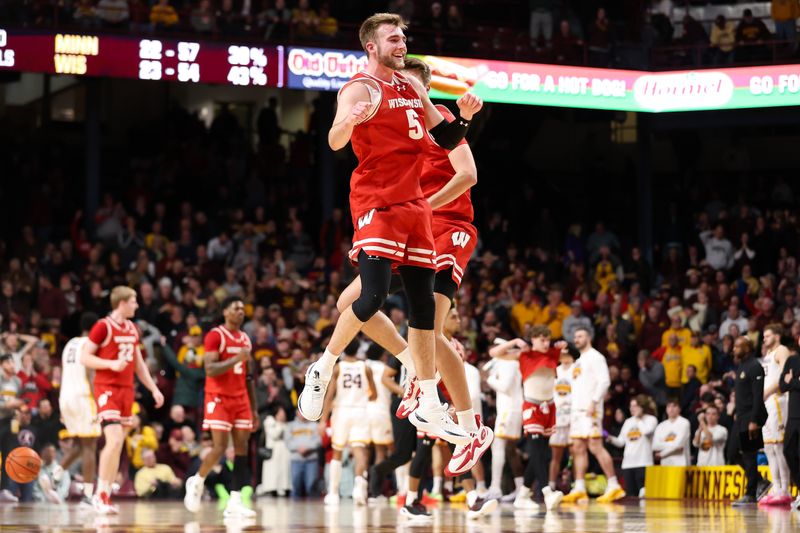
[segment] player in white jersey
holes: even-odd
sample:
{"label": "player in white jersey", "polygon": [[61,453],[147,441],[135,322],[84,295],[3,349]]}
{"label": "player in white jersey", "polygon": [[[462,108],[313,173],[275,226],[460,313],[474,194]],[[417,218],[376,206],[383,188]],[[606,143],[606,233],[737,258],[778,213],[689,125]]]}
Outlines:
{"label": "player in white jersey", "polygon": [[764,399],[768,415],[767,420],[762,429],[763,441],[772,479],[772,487],[769,493],[759,501],[759,505],[780,506],[791,504],[790,492],[791,488],[790,471],[783,452],[784,440],[784,433],[788,411],[788,394],[780,392],[780,379],[786,359],[790,356],[788,349],[781,344],[782,324],[767,324],[763,333],[763,346],[766,352],[762,362],[765,371],[764,390]]}
{"label": "player in white jersey", "polygon": [[377,345],[372,345],[377,348],[367,352],[367,364],[371,370],[376,388],[377,397],[368,403],[368,414],[370,438],[375,450],[375,464],[380,463],[386,458],[394,442],[391,414],[391,392],[383,382],[382,378],[387,365],[380,359],[384,351]]}
{"label": "player in white jersey", "polygon": [[578,327],[574,335],[574,343],[580,354],[572,369],[570,430],[576,482],[572,491],[564,497],[563,502],[572,503],[588,499],[585,484],[585,475],[588,468],[588,454],[589,450],[596,457],[608,481],[607,491],[596,500],[601,503],[608,503],[624,497],[625,492],[618,483],[612,458],[604,446],[602,429],[603,401],[610,385],[610,380],[606,358],[591,346],[592,334],[587,328]]}
{"label": "player in white jersey", "polygon": [[80,319],[82,335],[69,340],[62,353],[62,377],[59,398],[59,404],[62,420],[66,428],[67,436],[74,439],[72,450],[62,461],[61,466],[66,470],[80,455],[82,472],[84,494],[80,505],[91,507],[91,500],[96,472],[96,447],[101,430],[97,415],[97,410],[88,369],[79,361],[84,345],[88,339],[88,333],[98,320],[98,316],[90,311],[82,315]]}
{"label": "player in white jersey", "polygon": [[367,447],[370,443],[370,428],[367,422],[368,402],[377,398],[377,394],[372,372],[365,362],[356,358],[356,354],[360,345],[359,339],[354,339],[345,349],[343,355],[334,369],[324,402],[322,417],[320,423],[322,427],[326,427],[328,419],[332,415],[331,421],[333,454],[329,470],[329,486],[325,501],[325,505],[339,505],[339,487],[342,471],[342,451],[349,445],[355,460],[354,472],[355,478],[352,497],[356,505],[367,505],[367,488],[366,471],[368,463]]}
{"label": "player in white jersey", "polygon": [[555,430],[549,441],[551,452],[551,460],[549,470],[549,483],[551,490],[555,491],[565,449],[569,446],[570,442],[569,436],[570,428],[571,397],[572,383],[571,373],[575,358],[567,351],[563,351],[560,357],[560,363],[556,370],[556,378],[554,386],[554,400],[556,408],[556,421]]}
{"label": "player in white jersey", "polygon": [[[492,476],[487,498],[502,498],[501,484],[504,465],[508,460],[514,479],[515,485],[514,498],[519,488],[523,484],[522,465],[517,446],[522,434],[522,406],[523,400],[521,375],[518,362],[514,360],[500,359],[492,359],[484,367],[484,371],[488,372],[487,383],[496,393],[496,406],[495,439],[492,444],[492,464],[491,468]],[[507,342],[502,339],[496,339],[494,344],[501,344]]]}

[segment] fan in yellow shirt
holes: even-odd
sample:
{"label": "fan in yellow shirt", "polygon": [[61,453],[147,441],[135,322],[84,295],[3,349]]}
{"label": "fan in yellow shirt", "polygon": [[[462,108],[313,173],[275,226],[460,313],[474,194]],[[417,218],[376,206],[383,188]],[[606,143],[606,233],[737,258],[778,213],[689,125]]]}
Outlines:
{"label": "fan in yellow shirt", "polygon": [[681,386],[682,366],[682,350],[677,335],[673,334],[668,338],[668,342],[662,360],[662,364],[664,368],[665,378],[665,384],[668,389],[672,389],[671,393],[676,394],[676,390],[679,390]]}
{"label": "fan in yellow shirt", "polygon": [[670,328],[665,331],[662,335],[662,346],[668,346],[670,336],[675,335],[677,336],[679,346],[684,347],[689,345],[691,340],[691,330],[682,325],[682,317],[678,314],[674,314],[670,319]]}
{"label": "fan in yellow shirt", "polygon": [[681,354],[682,367],[681,378],[681,383],[685,384],[689,381],[686,372],[686,368],[690,365],[695,366],[697,378],[704,384],[708,382],[709,376],[712,366],[712,355],[709,346],[701,343],[698,332],[692,332],[691,336],[690,345],[682,347]]}
{"label": "fan in yellow shirt", "polygon": [[511,310],[511,324],[514,331],[518,336],[522,336],[524,330],[525,324],[530,323],[531,325],[536,324],[541,308],[534,299],[533,291],[529,289],[523,290],[522,300],[514,305]]}
{"label": "fan in yellow shirt", "polygon": [[548,304],[542,307],[536,320],[536,324],[543,324],[549,327],[551,334],[551,338],[558,339],[562,337],[562,330],[563,322],[570,314],[570,307],[562,301],[562,292],[559,287],[555,286],[548,292]]}

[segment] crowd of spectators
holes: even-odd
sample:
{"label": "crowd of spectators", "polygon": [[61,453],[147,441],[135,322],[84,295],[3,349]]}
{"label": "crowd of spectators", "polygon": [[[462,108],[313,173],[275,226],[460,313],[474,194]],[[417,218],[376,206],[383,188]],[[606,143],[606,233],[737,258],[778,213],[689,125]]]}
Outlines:
{"label": "crowd of spectators", "polygon": [[723,14],[701,21],[678,9],[692,7],[696,2],[676,0],[658,0],[628,3],[609,1],[604,4],[575,2],[571,0],[530,0],[526,2],[420,2],[412,0],[391,0],[383,6],[368,2],[332,2],[321,0],[95,0],[40,0],[32,2],[12,2],[0,7],[0,22],[29,26],[73,27],[88,30],[129,31],[139,34],[192,34],[241,40],[327,45],[345,48],[359,47],[355,32],[361,20],[379,8],[398,13],[410,24],[410,46],[417,52],[480,57],[492,57],[561,64],[639,68],[765,62],[793,57],[797,50],[796,22],[800,12],[797,0],[771,0],[770,16],[775,29],[774,33],[746,7],[737,13],[737,20],[728,20]]}
{"label": "crowd of spectators", "polygon": [[[221,117],[208,130],[195,118],[176,110],[158,150],[147,141],[148,152],[133,141],[124,179],[110,180],[99,209],[89,214],[75,207],[83,204],[67,193],[67,170],[60,158],[21,148],[6,170],[20,183],[32,186],[34,202],[0,246],[0,352],[12,355],[2,368],[22,382],[21,405],[16,410],[20,444],[60,457],[71,452],[71,442],[60,438],[57,412],[61,349],[69,338],[78,334],[78,320],[83,311],[109,312],[108,290],[123,283],[138,290],[140,307],[137,315],[150,368],[166,398],[165,407],[156,410],[147,391],[138,390],[135,423],[127,439],[121,490],[147,497],[174,496],[211,444],[199,430],[204,372],[202,334],[219,321],[219,304],[226,296],[240,295],[247,304],[246,332],[252,337],[259,373],[255,384],[262,429],[253,439],[253,457],[269,466],[257,475],[259,493],[317,493],[318,463],[324,458],[314,425],[296,418],[296,402],[306,366],[321,352],[338,318],[336,299],[356,271],[344,258],[353,232],[344,203],[322,218],[313,203],[312,152],[304,135],[295,135],[288,152],[278,143],[277,120],[264,117],[257,153],[243,151],[236,119]],[[715,405],[722,426],[730,423],[734,338],[746,334],[758,348],[765,324],[782,323],[790,349],[800,334],[800,287],[797,260],[800,241],[796,194],[787,182],[778,178],[756,205],[715,193],[692,197],[687,224],[670,226],[659,253],[652,261],[625,235],[599,221],[587,228],[579,222],[560,225],[543,215],[535,222],[501,210],[501,199],[479,209],[480,244],[456,298],[463,325],[460,336],[473,364],[481,365],[496,338],[524,337],[534,324],[547,324],[554,339],[567,338],[581,325],[594,330],[594,344],[608,359],[612,381],[603,422],[611,435],[618,435],[634,400],[644,393],[653,399],[653,414],[665,414],[669,398],[690,424],[694,438]],[[401,294],[388,299],[386,313],[404,335],[406,308]],[[223,460],[215,474],[219,498],[225,498],[231,467]],[[492,424],[493,396],[488,387],[483,389],[484,415]],[[64,489],[53,474],[52,487],[43,497]],[[77,462],[71,478],[80,480]]]}

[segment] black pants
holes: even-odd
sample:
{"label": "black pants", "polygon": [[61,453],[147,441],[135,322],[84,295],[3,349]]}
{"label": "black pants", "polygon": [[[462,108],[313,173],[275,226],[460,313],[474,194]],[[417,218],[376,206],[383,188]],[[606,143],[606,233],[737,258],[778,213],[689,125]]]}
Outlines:
{"label": "black pants", "polygon": [[9,489],[9,483],[10,479],[6,472],[5,467],[6,459],[11,451],[18,446],[17,436],[12,432],[11,425],[13,417],[0,418],[0,453],[2,453],[2,460],[0,463],[0,490],[4,490]]}
{"label": "black pants", "polygon": [[526,444],[528,456],[528,461],[524,473],[524,484],[533,490],[535,481],[538,481],[538,485],[535,490],[535,495],[541,495],[541,490],[548,485],[549,479],[549,465],[551,458],[551,450],[549,446],[549,440],[545,437],[541,435],[531,435],[526,437]]}
{"label": "black pants", "polygon": [[623,479],[625,484],[625,488],[627,496],[638,497],[642,488],[644,487],[645,481],[645,477],[646,467],[639,467],[637,468],[632,468],[622,469]]}
{"label": "black pants", "polygon": [[406,419],[399,419],[393,415],[392,421],[394,440],[394,452],[380,463],[372,467],[369,477],[369,490],[370,496],[375,497],[381,494],[381,487],[383,480],[397,468],[411,461],[413,453],[417,444],[416,428]]}
{"label": "black pants", "polygon": [[755,498],[757,494],[758,484],[761,479],[757,465],[757,450],[750,445],[746,424],[735,421],[732,430],[732,435],[729,441],[728,452],[728,460],[729,464],[740,464],[744,470],[747,481],[747,486],[745,495]]}
{"label": "black pants", "polygon": [[793,483],[800,488],[800,418],[790,418],[787,422],[784,439],[784,449],[783,453],[788,465]]}

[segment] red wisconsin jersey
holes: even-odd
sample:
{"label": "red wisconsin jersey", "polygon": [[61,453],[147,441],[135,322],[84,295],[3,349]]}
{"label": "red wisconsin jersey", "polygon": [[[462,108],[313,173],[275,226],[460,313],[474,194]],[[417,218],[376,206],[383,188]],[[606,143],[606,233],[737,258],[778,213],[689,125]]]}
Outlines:
{"label": "red wisconsin jersey", "polygon": [[[448,157],[449,151],[432,142],[425,159],[420,180],[421,189],[425,197],[429,198],[443,187],[454,175],[455,171]],[[452,220],[461,220],[472,223],[474,216],[474,212],[469,189],[461,195],[449,203],[441,207],[433,212],[434,218],[442,218]],[[436,104],[437,108],[448,122],[456,119],[446,106]],[[468,144],[463,138],[459,145]]]}
{"label": "red wisconsin jersey", "polygon": [[365,121],[354,127],[351,137],[351,144],[359,162],[351,177],[350,188],[350,205],[353,216],[373,208],[379,208],[423,198],[419,181],[426,152],[431,142],[425,126],[423,103],[410,82],[399,73],[395,73],[390,84],[364,72],[358,72],[345,86],[357,81],[366,85],[372,96],[373,105],[378,98],[380,103],[373,107],[371,113]]}
{"label": "red wisconsin jersey", "polygon": [[559,363],[561,350],[554,348],[550,348],[547,352],[525,351],[520,353],[519,360],[520,372],[524,381],[538,369],[542,367],[551,368],[555,376],[555,370]]}
{"label": "red wisconsin jersey", "polygon": [[[205,335],[204,344],[206,353],[211,352],[219,352],[219,361],[224,361],[238,355],[244,349],[252,350],[251,341],[244,331],[232,332],[223,325],[214,328]],[[228,396],[234,396],[247,393],[246,380],[248,368],[245,364],[240,362],[226,372],[217,376],[206,376],[205,387],[205,392]]]}
{"label": "red wisconsin jersey", "polygon": [[98,346],[96,357],[107,360],[124,359],[128,364],[120,373],[107,369],[96,369],[94,380],[94,384],[112,385],[120,387],[134,387],[135,354],[139,349],[140,336],[138,329],[132,321],[126,320],[122,323],[115,321],[110,315],[96,322],[89,334],[89,339]]}

